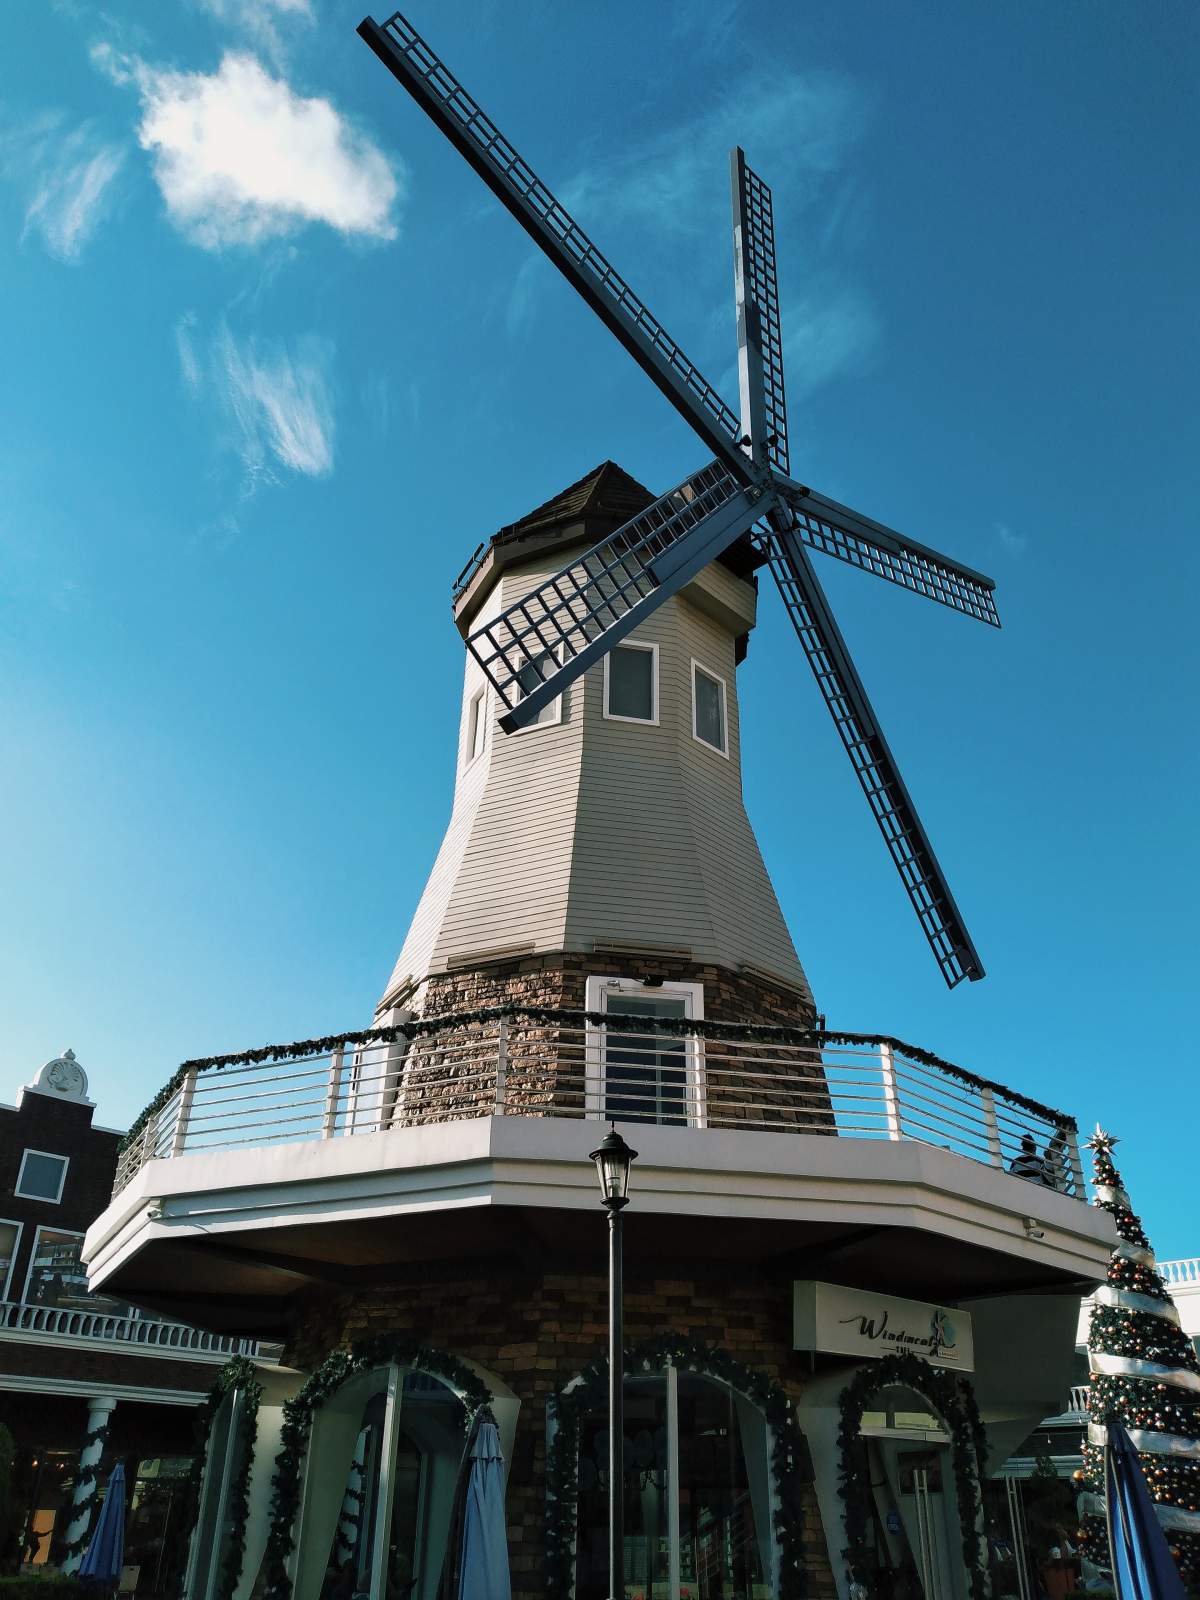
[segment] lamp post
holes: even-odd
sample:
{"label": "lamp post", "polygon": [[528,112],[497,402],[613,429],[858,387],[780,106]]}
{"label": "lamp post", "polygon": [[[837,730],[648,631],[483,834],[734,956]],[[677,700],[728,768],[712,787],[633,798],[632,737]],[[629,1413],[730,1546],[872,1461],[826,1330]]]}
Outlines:
{"label": "lamp post", "polygon": [[622,1211],[627,1204],[630,1166],[637,1155],[610,1124],[610,1130],[590,1156],[596,1166],[603,1204],[608,1212],[610,1253],[609,1282],[609,1483],[610,1498],[609,1561],[610,1570],[609,1591],[612,1600],[624,1600],[623,1499],[623,1297]]}

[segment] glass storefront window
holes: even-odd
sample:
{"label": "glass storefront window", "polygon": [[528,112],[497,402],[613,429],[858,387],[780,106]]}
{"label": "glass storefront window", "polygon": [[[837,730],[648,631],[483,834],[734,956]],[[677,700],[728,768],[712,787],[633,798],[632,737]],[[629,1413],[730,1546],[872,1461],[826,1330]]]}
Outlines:
{"label": "glass storefront window", "polygon": [[445,1384],[424,1374],[392,1367],[355,1377],[330,1398],[313,1419],[299,1545],[297,1600],[354,1600],[355,1596],[378,1595],[384,1600],[436,1600],[448,1541],[465,1442],[463,1404]]}
{"label": "glass storefront window", "polygon": [[[772,1559],[768,1439],[765,1423],[757,1409],[715,1380],[669,1370],[658,1377],[627,1379],[625,1394],[625,1600],[769,1600]],[[606,1415],[597,1411],[587,1419],[581,1432],[577,1535],[576,1600],[605,1600],[608,1595],[608,1436]],[[671,1480],[671,1463],[678,1463],[675,1484]]]}
{"label": "glass storefront window", "polygon": [[124,1316],[130,1315],[131,1307],[105,1296],[88,1294],[86,1270],[81,1261],[83,1234],[39,1226],[32,1254],[25,1292],[25,1301],[29,1304],[69,1310]]}

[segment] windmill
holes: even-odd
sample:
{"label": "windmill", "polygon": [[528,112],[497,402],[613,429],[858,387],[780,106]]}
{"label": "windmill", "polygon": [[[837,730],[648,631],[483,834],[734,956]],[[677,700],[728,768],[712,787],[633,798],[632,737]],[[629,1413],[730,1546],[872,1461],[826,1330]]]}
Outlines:
{"label": "windmill", "polygon": [[813,490],[791,476],[771,191],[735,148],[731,157],[740,404],[736,415],[506,138],[399,12],[380,25],[368,17],[356,30],[695,431],[714,458],[586,553],[469,635],[466,643],[506,709],[498,720],[505,733],[520,729],[714,559],[739,540],[749,542],[755,564],[769,566],[805,655],[947,985],[982,978],[985,972],[808,556],[812,548],[979,620],[999,627],[991,579]]}

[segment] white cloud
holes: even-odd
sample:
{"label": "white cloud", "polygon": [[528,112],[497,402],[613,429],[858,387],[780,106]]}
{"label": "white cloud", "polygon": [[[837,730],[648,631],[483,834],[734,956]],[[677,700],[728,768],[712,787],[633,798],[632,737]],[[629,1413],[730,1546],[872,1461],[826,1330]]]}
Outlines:
{"label": "white cloud", "polygon": [[187,238],[207,248],[255,244],[292,233],[307,223],[322,222],[344,234],[391,240],[397,234],[393,212],[401,197],[401,182],[387,157],[325,99],[298,95],[283,78],[272,76],[252,54],[226,52],[215,74],[188,73],[155,67],[100,46],[92,59],[116,81],[136,84],[143,104],[138,140],[152,156],[154,173],[171,220]]}
{"label": "white cloud", "polygon": [[251,336],[239,339],[224,322],[204,347],[197,342],[195,313],[188,311],[178,320],[175,331],[182,375],[189,390],[196,396],[212,395],[224,420],[228,443],[241,458],[249,493],[261,482],[274,480],[274,465],[311,477],[327,476],[334,468],[335,417],[332,343],[309,335],[290,342]]}
{"label": "white cloud", "polygon": [[23,128],[10,129],[0,137],[0,174],[20,185],[26,196],[22,239],[38,234],[48,252],[63,262],[77,262],[102,221],[110,214],[119,191],[116,182],[127,153],[121,144],[105,138],[91,121],[67,129],[60,113],[48,113]]}
{"label": "white cloud", "polygon": [[243,32],[261,49],[278,62],[285,53],[286,32],[297,23],[311,24],[316,20],[311,0],[199,0],[201,7],[225,25]]}
{"label": "white cloud", "polygon": [[781,320],[784,331],[785,381],[789,400],[802,400],[828,381],[860,366],[871,355],[879,340],[881,327],[879,318],[869,300],[851,287],[830,287],[824,293],[816,292],[808,299],[781,307]]}
{"label": "white cloud", "polygon": [[239,344],[226,326],[219,331],[214,348],[216,377],[240,434],[242,457],[251,478],[263,473],[269,454],[288,469],[317,478],[332,472],[334,456],[334,420],[331,379],[332,347],[311,337],[297,341],[294,354],[280,343],[264,344],[252,338]]}

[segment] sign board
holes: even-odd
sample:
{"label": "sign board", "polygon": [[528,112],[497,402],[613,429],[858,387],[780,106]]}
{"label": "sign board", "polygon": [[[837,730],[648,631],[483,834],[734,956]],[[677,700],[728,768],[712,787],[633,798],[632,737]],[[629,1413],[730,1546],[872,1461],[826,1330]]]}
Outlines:
{"label": "sign board", "polygon": [[794,1345],[795,1349],[876,1358],[899,1352],[911,1353],[937,1366],[968,1372],[974,1370],[972,1326],[969,1312],[822,1282],[798,1281],[794,1283]]}

